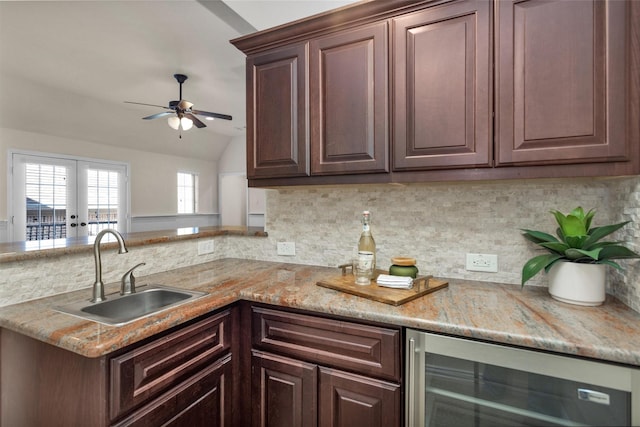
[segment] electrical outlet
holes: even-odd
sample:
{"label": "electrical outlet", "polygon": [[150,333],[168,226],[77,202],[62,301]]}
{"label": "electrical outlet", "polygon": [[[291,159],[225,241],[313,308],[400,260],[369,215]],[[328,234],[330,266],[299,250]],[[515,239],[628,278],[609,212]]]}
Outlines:
{"label": "electrical outlet", "polygon": [[466,253],[466,270],[472,271],[493,272],[498,272],[498,264],[497,255],[493,254],[482,254]]}
{"label": "electrical outlet", "polygon": [[214,240],[210,239],[206,240],[198,241],[198,255],[201,255],[210,254],[214,252]]}
{"label": "electrical outlet", "polygon": [[295,256],[296,252],[295,251],[295,243],[293,242],[277,242],[277,255],[286,256]]}

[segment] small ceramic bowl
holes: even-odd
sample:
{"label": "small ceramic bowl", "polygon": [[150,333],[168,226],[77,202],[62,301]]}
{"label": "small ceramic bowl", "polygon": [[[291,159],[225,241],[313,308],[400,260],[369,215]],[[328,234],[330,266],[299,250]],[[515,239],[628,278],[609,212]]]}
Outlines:
{"label": "small ceramic bowl", "polygon": [[415,258],[399,257],[395,257],[391,259],[392,264],[389,270],[389,274],[395,276],[402,276],[411,277],[415,279],[418,273],[418,269],[415,265],[416,261]]}

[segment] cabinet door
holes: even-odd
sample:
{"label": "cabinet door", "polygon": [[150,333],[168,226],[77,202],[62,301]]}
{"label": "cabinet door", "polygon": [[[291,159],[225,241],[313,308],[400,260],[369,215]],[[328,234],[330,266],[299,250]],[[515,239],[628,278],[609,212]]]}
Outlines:
{"label": "cabinet door", "polygon": [[231,426],[231,392],[229,388],[231,384],[231,356],[230,354],[204,370],[135,412],[131,415],[113,426],[154,427],[158,426],[177,427],[185,426],[194,427],[216,427]]}
{"label": "cabinet door", "polygon": [[306,66],[306,45],[305,43],[253,55],[247,58],[247,173],[249,178],[291,177],[308,175],[308,113]]}
{"label": "cabinet door", "polygon": [[444,4],[393,19],[394,67],[394,121],[393,160],[394,170],[422,170],[444,168],[492,166],[492,94],[491,71],[491,2],[483,0],[470,0]]}
{"label": "cabinet door", "polygon": [[300,427],[313,427],[317,425],[317,365],[303,362],[254,350],[252,354],[252,393],[251,400],[253,404],[252,425],[256,427],[277,427],[281,426]]}
{"label": "cabinet door", "polygon": [[351,427],[356,426],[379,427],[390,427],[401,426],[401,390],[399,385],[322,367],[320,367],[319,402],[319,427]]}
{"label": "cabinet door", "polygon": [[497,94],[496,132],[498,165],[525,164],[579,163],[626,160],[627,152],[625,124],[626,93],[625,88],[626,16],[629,2],[617,1],[505,1],[497,2],[496,76]]}
{"label": "cabinet door", "polygon": [[333,35],[310,41],[311,171],[313,175],[388,172],[388,120],[387,23],[383,22],[373,25],[339,32]]}

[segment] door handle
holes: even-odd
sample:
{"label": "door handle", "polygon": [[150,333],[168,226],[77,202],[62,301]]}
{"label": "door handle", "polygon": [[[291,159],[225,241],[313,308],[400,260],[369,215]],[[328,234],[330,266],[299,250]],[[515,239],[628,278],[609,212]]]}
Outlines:
{"label": "door handle", "polygon": [[416,369],[415,341],[414,338],[410,338],[409,341],[408,351],[409,355],[408,362],[407,385],[408,390],[407,427],[415,427],[415,406],[416,390],[415,379],[414,377]]}
{"label": "door handle", "polygon": [[83,227],[87,225],[85,222],[81,222],[80,225],[81,226]]}
{"label": "door handle", "polygon": [[75,223],[71,223],[70,225],[71,227],[75,227],[78,225]]}

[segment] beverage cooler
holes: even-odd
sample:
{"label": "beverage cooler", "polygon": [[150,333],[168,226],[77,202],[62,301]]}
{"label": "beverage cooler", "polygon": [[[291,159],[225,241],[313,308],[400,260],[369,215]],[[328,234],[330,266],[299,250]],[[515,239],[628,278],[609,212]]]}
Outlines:
{"label": "beverage cooler", "polygon": [[406,427],[449,427],[580,426],[640,426],[640,369],[474,341],[411,330],[407,330],[406,339],[407,370],[406,391]]}

